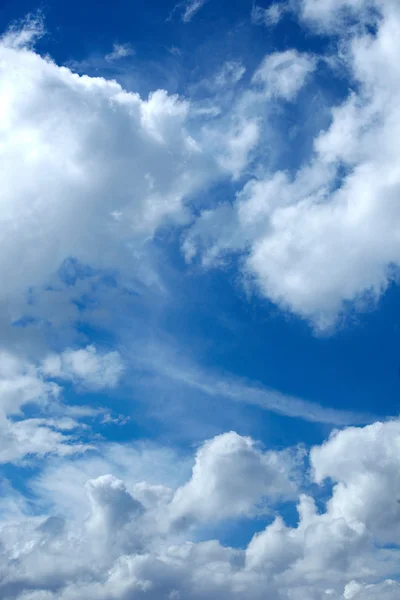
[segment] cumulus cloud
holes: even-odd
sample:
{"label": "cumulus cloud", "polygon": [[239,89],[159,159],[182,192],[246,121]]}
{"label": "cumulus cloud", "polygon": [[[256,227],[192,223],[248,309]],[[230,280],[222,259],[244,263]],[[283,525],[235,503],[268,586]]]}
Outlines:
{"label": "cumulus cloud", "polygon": [[284,454],[271,452],[265,453],[255,445],[252,439],[239,436],[233,432],[219,436],[202,446],[198,452],[190,481],[176,491],[171,506],[172,521],[182,521],[198,520],[202,521],[217,520],[245,515],[258,505],[261,511],[266,508],[261,505],[266,498],[289,497],[295,492],[296,486],[290,479],[290,458]]}
{"label": "cumulus cloud", "polygon": [[0,91],[2,98],[1,140],[1,185],[2,191],[0,228],[3,244],[0,273],[7,285],[2,286],[0,302],[22,294],[31,286],[39,286],[47,282],[64,260],[72,256],[93,267],[109,266],[129,271],[129,256],[154,234],[158,227],[169,222],[182,223],[187,219],[185,200],[206,184],[213,171],[213,162],[185,129],[190,103],[159,89],[145,99],[140,98],[138,94],[127,92],[115,81],[78,75],[29,49],[29,44],[42,30],[32,28],[26,33],[7,32],[0,43]]}
{"label": "cumulus cloud", "polygon": [[58,379],[71,381],[93,389],[111,388],[117,385],[123,371],[123,363],[120,354],[116,351],[104,353],[98,353],[96,347],[92,345],[82,349],[74,350],[68,349],[59,354],[48,355],[43,361],[41,367],[42,373],[47,377]]}
{"label": "cumulus cloud", "polygon": [[[191,201],[215,181],[241,178],[253,159],[255,150],[265,132],[265,113],[268,102],[293,100],[315,67],[315,58],[293,51],[272,54],[263,61],[248,88],[239,92],[230,110],[220,113],[214,102],[212,124],[202,121],[201,111],[187,100],[158,89],[145,98],[123,89],[116,81],[79,75],[34,52],[33,43],[44,32],[41,21],[30,20],[24,27],[8,31],[0,41],[2,112],[2,155],[1,186],[3,190],[0,229],[4,242],[4,251],[0,260],[0,274],[6,283],[0,292],[0,304],[9,306],[11,300],[16,314],[22,313],[22,299],[29,289],[41,289],[51,280],[61,265],[72,258],[93,268],[113,268],[128,279],[136,267],[144,247],[162,226],[188,224],[192,218]],[[220,90],[235,84],[243,77],[246,68],[238,61],[227,61],[213,83]],[[59,318],[42,291],[31,308],[37,319],[47,319],[51,310]],[[64,303],[62,314],[71,319],[76,318],[76,306],[71,308],[67,295],[52,289],[53,296],[58,293],[58,304]]]}
{"label": "cumulus cloud", "polygon": [[91,513],[85,525],[91,537],[97,538],[99,542],[104,541],[109,546],[116,541],[118,531],[124,527],[130,520],[140,515],[144,509],[140,502],[133,497],[126,489],[124,482],[111,475],[104,475],[96,479],[88,481],[85,485],[91,508]]}
{"label": "cumulus cloud", "polygon": [[[218,263],[222,254],[229,252],[246,252],[243,264],[244,274],[253,281],[260,292],[277,304],[313,322],[318,329],[330,329],[351,302],[361,308],[377,300],[396,276],[399,259],[397,198],[399,185],[397,163],[396,133],[400,122],[398,107],[399,75],[396,58],[399,48],[400,10],[394,2],[361,2],[319,3],[310,1],[302,2],[303,15],[313,16],[319,24],[342,13],[340,9],[363,10],[373,6],[376,12],[366,11],[374,23],[378,14],[377,35],[372,35],[362,27],[355,30],[344,25],[339,31],[343,36],[343,61],[357,86],[340,105],[332,109],[330,126],[315,138],[313,159],[293,174],[278,171],[247,182],[233,204],[219,207],[210,213],[205,211],[188,235],[184,248],[192,258],[199,249],[207,263]],[[296,89],[296,73],[301,81],[305,70],[297,58],[294,69],[287,72],[288,78],[279,76],[278,84],[273,83],[276,74],[274,58],[268,56],[266,72],[262,68],[256,76],[285,97],[290,97],[292,84]],[[220,233],[215,234],[222,221]]]}
{"label": "cumulus cloud", "polygon": [[400,533],[399,517],[400,513],[400,488],[397,476],[398,461],[399,427],[398,420],[384,424],[378,422],[363,429],[351,428],[334,434],[325,444],[312,450],[311,461],[316,481],[320,483],[328,478],[335,483],[334,493],[330,503],[330,512],[337,518],[344,518],[349,522],[363,522],[379,542],[396,544]]}
{"label": "cumulus cloud", "polygon": [[[290,474],[297,463],[279,459],[277,453],[263,450],[252,440],[231,432],[205,442],[195,456],[192,476],[172,492],[163,486],[141,482],[126,484],[120,479],[108,474],[92,477],[85,484],[66,470],[53,471],[54,484],[63,475],[65,486],[83,488],[88,502],[77,511],[66,511],[69,502],[76,507],[75,496],[62,496],[61,504],[52,496],[53,513],[34,516],[24,515],[23,506],[1,525],[2,550],[0,567],[2,575],[0,586],[2,597],[23,600],[30,597],[70,600],[76,596],[83,599],[126,600],[131,597],[155,599],[168,598],[229,598],[262,600],[267,592],[271,600],[319,600],[324,597],[340,600],[379,598],[393,600],[400,589],[395,577],[398,567],[398,550],[392,546],[385,548],[382,542],[396,537],[398,516],[387,504],[376,507],[386,522],[375,522],[368,510],[369,494],[379,485],[381,496],[390,497],[400,491],[391,470],[398,467],[399,423],[395,421],[363,428],[350,428],[338,431],[322,445],[313,448],[310,455],[313,479],[320,484],[328,476],[335,482],[327,503],[317,509],[318,494],[301,493],[297,504],[298,524],[289,524],[278,514],[264,529],[260,528],[243,549],[224,546],[215,540],[197,541],[192,537],[192,520],[182,521],[177,531],[173,519],[167,524],[166,516],[180,508],[182,516],[188,506],[199,527],[204,519],[217,521],[240,515],[251,519],[262,495],[276,505],[278,492],[293,492]],[[77,460],[76,472],[84,473],[89,457]],[[47,507],[50,501],[41,487],[42,500]],[[383,475],[379,482],[374,479],[382,468]],[[369,485],[364,484],[370,471],[372,478]],[[112,464],[103,458],[103,469]],[[392,524],[392,538],[385,537]]]}

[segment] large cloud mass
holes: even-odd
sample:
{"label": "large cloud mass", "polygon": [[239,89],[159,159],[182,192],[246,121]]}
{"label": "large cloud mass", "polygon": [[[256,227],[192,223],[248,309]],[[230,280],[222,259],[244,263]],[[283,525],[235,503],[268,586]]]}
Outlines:
{"label": "large cloud mass", "polygon": [[[111,452],[103,447],[103,457],[81,458],[69,464],[57,463],[33,487],[45,504],[52,503],[50,512],[32,516],[16,496],[3,509],[0,593],[4,599],[99,599],[110,600],[182,598],[220,598],[294,600],[330,598],[338,600],[362,599],[391,600],[398,597],[400,587],[392,578],[398,571],[398,548],[386,549],[383,543],[397,544],[398,534],[400,484],[397,477],[400,423],[377,424],[361,429],[351,428],[336,432],[324,445],[311,449],[312,479],[319,484],[328,477],[334,484],[330,498],[324,503],[297,487],[301,480],[296,474],[299,463],[294,454],[264,452],[254,441],[231,432],[208,441],[197,452],[191,478],[175,489],[132,478],[128,484],[104,471],[112,466],[121,474],[124,454],[132,451],[122,445],[111,463]],[[216,524],[239,514],[244,518],[253,519],[257,510],[269,515],[270,524],[258,531],[244,549],[224,546],[215,540],[200,541],[203,520]],[[291,498],[298,493],[298,523],[290,525],[270,512],[278,496]],[[88,470],[104,473],[87,481],[82,492],[82,473]],[[135,458],[135,462],[147,463],[145,447]],[[54,494],[57,488],[68,488],[68,493]]]}
{"label": "large cloud mass", "polygon": [[0,174],[1,198],[0,234],[2,242],[0,276],[8,285],[2,286],[1,298],[27,290],[29,286],[44,284],[66,258],[73,256],[92,265],[124,267],[122,259],[137,243],[153,236],[156,229],[169,220],[185,221],[184,200],[207,183],[212,170],[202,150],[185,130],[189,103],[160,89],[144,100],[134,93],[128,93],[115,81],[78,75],[33,52],[26,44],[38,33],[38,23],[30,22],[22,32],[5,35],[0,45],[1,142],[0,149],[1,170]]}

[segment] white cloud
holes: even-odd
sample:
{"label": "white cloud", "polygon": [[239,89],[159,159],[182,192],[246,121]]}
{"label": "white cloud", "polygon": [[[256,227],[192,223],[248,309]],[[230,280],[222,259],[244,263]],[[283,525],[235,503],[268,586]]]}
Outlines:
{"label": "white cloud", "polygon": [[21,49],[32,48],[37,40],[45,34],[45,28],[43,15],[39,12],[34,13],[36,14],[29,14],[23,22],[17,22],[10,26],[2,37],[2,43],[7,47],[17,49]]}
{"label": "white cloud", "polygon": [[184,8],[182,16],[182,21],[186,23],[191,21],[193,18],[205,4],[209,0],[190,0],[184,3]]}
{"label": "white cloud", "polygon": [[13,421],[5,419],[0,420],[0,463],[14,463],[25,462],[34,456],[36,458],[48,455],[57,455],[64,456],[81,453],[91,448],[89,444],[81,443],[78,436],[71,435],[71,431],[79,429],[83,426],[74,420],[65,419],[24,419],[20,421]]}
{"label": "white cloud", "polygon": [[249,159],[249,155],[256,145],[259,139],[259,128],[255,119],[254,121],[242,121],[238,123],[236,127],[230,127],[226,136],[222,135],[217,129],[213,135],[211,126],[208,133],[211,143],[215,137],[215,143],[220,144],[224,148],[221,153],[219,160],[221,167],[227,171],[232,173],[234,179],[237,179],[241,174]]}
{"label": "white cloud", "polygon": [[382,7],[391,5],[395,7],[395,3],[391,0],[327,0],[322,3],[317,0],[301,0],[299,5],[300,9],[300,16],[310,25],[326,31],[338,30],[342,33],[346,33],[346,29],[352,24],[351,17],[356,21],[356,28],[363,25],[370,19],[376,19],[377,16],[374,10],[377,6]]}
{"label": "white cloud", "polygon": [[104,475],[87,482],[85,487],[90,503],[91,509],[91,513],[89,518],[85,524],[91,536],[110,544],[110,538],[115,538],[115,533],[132,519],[139,516],[143,512],[144,508],[127,490],[124,483],[120,480],[111,475]]}
{"label": "white cloud", "polygon": [[0,260],[0,275],[7,284],[1,287],[0,302],[21,296],[31,286],[40,286],[48,281],[64,260],[72,256],[93,267],[111,266],[129,274],[130,257],[146,240],[151,239],[158,227],[169,222],[183,223],[188,217],[184,204],[187,198],[206,185],[215,169],[215,163],[190,136],[186,129],[189,103],[162,90],[157,90],[144,100],[134,93],[127,92],[115,81],[78,75],[24,47],[41,31],[36,29],[18,39],[15,32],[6,34],[0,43],[1,142],[0,151],[1,164],[0,183],[3,191],[1,203],[0,234],[3,240],[3,250]]}
{"label": "white cloud", "polygon": [[185,23],[189,23],[194,17],[209,0],[183,0],[175,5],[169,15],[166,21],[171,21],[175,12],[181,12],[181,21]]}
{"label": "white cloud", "polygon": [[258,505],[260,511],[267,510],[263,503],[267,499],[291,496],[295,493],[296,485],[289,478],[291,462],[290,457],[284,453],[270,452],[265,453],[255,445],[252,439],[240,436],[233,431],[216,437],[198,450],[190,481],[176,491],[171,504],[171,517],[174,522],[209,521],[248,515]]}
{"label": "white cloud", "polygon": [[278,24],[281,19],[285,13],[289,10],[289,4],[282,0],[280,2],[276,2],[271,4],[265,9],[257,5],[253,5],[251,15],[251,19],[254,24],[260,25],[264,25],[268,27],[272,27]]}
{"label": "white cloud", "polygon": [[322,483],[328,477],[336,484],[329,508],[332,515],[337,518],[345,518],[347,522],[363,522],[376,539],[383,543],[397,543],[400,533],[400,483],[398,479],[398,457],[400,446],[400,430],[398,420],[387,423],[376,423],[363,429],[352,428],[336,433],[321,447],[314,448],[311,454],[311,463],[314,470],[316,482]]}
{"label": "white cloud", "polygon": [[243,64],[239,61],[226,61],[222,66],[220,70],[215,77],[215,84],[218,86],[223,87],[236,84],[242,79],[246,71],[246,69]]}
{"label": "white cloud", "polygon": [[283,98],[285,100],[290,101],[294,99],[304,84],[306,79],[315,69],[315,58],[305,53],[300,53],[295,50],[288,50],[283,52],[276,52],[266,56],[261,64],[254,74],[252,79],[253,83],[264,86],[266,94],[273,97]]}
{"label": "white cloud", "polygon": [[390,579],[378,584],[363,585],[356,582],[351,582],[346,586],[344,594],[344,600],[374,600],[382,598],[384,600],[395,600],[398,596],[400,592],[400,583]]}
{"label": "white cloud", "polygon": [[219,110],[215,112],[215,101],[205,109],[212,117],[218,115],[219,119],[215,119],[201,128],[202,146],[208,148],[215,158],[222,171],[235,180],[254,172],[258,165],[257,159],[260,146],[276,143],[269,132],[270,122],[273,118],[273,107],[277,101],[292,102],[305,84],[316,66],[316,61],[313,56],[293,50],[278,52],[266,56],[253,75],[250,85],[242,88],[232,99],[228,89],[234,85],[244,76],[244,68],[241,63],[233,61],[224,64],[222,68],[211,81],[206,80],[201,83],[208,89],[221,91],[216,97],[220,105]]}
{"label": "white cloud", "polygon": [[110,62],[131,56],[135,53],[129,43],[122,44],[114,43],[112,52],[106,55],[105,54],[105,59]]}
{"label": "white cloud", "polygon": [[[9,517],[0,524],[2,542],[0,591],[4,599],[23,600],[40,592],[39,599],[64,600],[80,599],[126,600],[132,596],[157,600],[164,598],[262,600],[267,592],[271,600],[319,600],[326,597],[336,600],[395,599],[400,586],[395,580],[398,567],[398,550],[382,547],[382,532],[387,532],[387,526],[376,528],[364,505],[375,485],[385,503],[393,491],[393,469],[398,465],[399,423],[395,421],[359,429],[351,428],[337,432],[321,446],[312,449],[311,460],[317,482],[330,475],[336,484],[324,509],[318,510],[313,496],[302,494],[298,503],[299,523],[291,527],[279,516],[253,537],[244,549],[225,547],[215,540],[192,541],[191,523],[252,514],[264,493],[270,502],[277,502],[277,493],[291,491],[290,477],[294,464],[277,458],[279,453],[261,450],[253,440],[230,433],[207,441],[197,453],[191,477],[175,489],[174,494],[162,485],[125,483],[115,476],[95,473],[94,469],[110,469],[110,454],[65,462],[62,458],[47,477],[47,487],[35,487],[43,507],[52,506],[52,512],[33,517],[25,513],[23,504],[11,514],[11,505],[7,509]],[[191,519],[181,521],[179,530],[166,527],[166,516],[179,508],[182,518],[190,507]],[[50,481],[71,493],[48,496]],[[136,469],[141,460],[147,461],[145,452],[131,463]],[[385,518],[388,505],[382,504],[375,509]],[[392,513],[393,539],[396,534],[396,516]],[[347,490],[346,502],[342,502],[341,487]],[[372,479],[368,490],[364,485],[370,472]],[[79,500],[79,493],[86,494],[86,504]],[[148,475],[152,476],[152,468],[148,462]],[[375,480],[382,468],[383,478]],[[93,475],[84,483],[89,471]]]}
{"label": "white cloud", "polygon": [[[373,6],[382,12],[376,36],[350,28],[350,35],[345,39],[343,59],[357,84],[357,92],[351,92],[342,104],[332,109],[332,124],[314,139],[314,156],[292,176],[285,172],[275,172],[249,181],[238,195],[233,206],[220,207],[213,213],[205,212],[189,233],[184,247],[190,259],[200,248],[207,263],[218,262],[223,254],[229,252],[245,252],[243,268],[245,276],[254,283],[258,290],[275,303],[311,321],[319,329],[330,329],[351,302],[359,309],[376,301],[395,277],[400,262],[398,194],[400,182],[397,164],[398,149],[395,142],[400,125],[399,101],[400,75],[396,58],[399,52],[400,11],[397,4],[377,2]],[[260,71],[258,76],[284,97],[290,98],[292,85],[296,88],[296,72],[302,78],[302,68],[297,59],[295,70],[274,84],[275,68]],[[321,20],[335,12],[339,4],[303,2],[304,11],[314,7]],[[360,8],[360,3],[343,3],[339,5]],[[223,223],[218,236],[217,228],[222,219]],[[347,35],[344,25],[341,34]]]}
{"label": "white cloud", "polygon": [[84,349],[74,350],[68,349],[59,354],[48,355],[42,362],[41,371],[48,377],[64,380],[69,380],[87,387],[95,389],[110,388],[115,387],[118,383],[124,369],[122,360],[120,354],[116,351],[104,353],[98,353],[94,346],[89,346]]}
{"label": "white cloud", "polygon": [[[36,364],[4,350],[0,352],[0,463],[24,462],[34,457],[43,457],[50,454],[67,455],[84,452],[92,446],[81,441],[81,434],[85,426],[81,420],[106,414],[104,410],[82,406],[64,405],[62,401],[62,388],[60,381],[70,381],[77,386],[95,390],[116,386],[123,370],[121,359],[118,352],[98,353],[94,346],[90,346],[85,349],[73,351],[68,349],[62,353],[49,356],[42,363]],[[28,406],[41,416],[27,418],[26,411]]]}
{"label": "white cloud", "polygon": [[57,399],[60,393],[60,388],[55,382],[45,381],[41,376],[36,366],[29,362],[3,350],[0,353],[0,413],[6,415],[18,415],[24,405],[34,402],[43,406]]}
{"label": "white cloud", "polygon": [[[214,102],[212,123],[203,124],[201,113],[186,100],[158,89],[146,99],[126,91],[115,81],[78,75],[35,53],[30,47],[43,31],[43,25],[31,21],[18,38],[17,29],[4,35],[0,44],[2,109],[2,131],[0,184],[3,190],[0,229],[5,244],[0,263],[0,274],[6,283],[0,293],[0,305],[12,306],[17,320],[23,311],[23,296],[29,288],[39,289],[50,281],[63,261],[73,257],[94,268],[112,267],[128,280],[141,262],[143,249],[161,226],[187,224],[191,217],[189,202],[195,195],[205,191],[212,181],[232,177],[238,181],[255,157],[256,149],[265,131],[265,113],[268,102],[278,98],[292,101],[314,66],[314,58],[293,51],[267,57],[258,70],[249,89],[239,93],[231,110],[221,112]],[[78,318],[77,309],[63,289],[39,294],[30,310],[36,319],[48,319],[55,324]],[[232,86],[242,78],[245,69],[241,63],[232,61],[224,64],[213,86],[229,82]]]}

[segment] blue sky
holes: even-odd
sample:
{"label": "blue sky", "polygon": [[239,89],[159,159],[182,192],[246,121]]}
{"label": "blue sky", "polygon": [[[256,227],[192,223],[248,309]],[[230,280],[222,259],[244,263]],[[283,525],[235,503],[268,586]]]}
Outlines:
{"label": "blue sky", "polygon": [[400,481],[398,477],[400,365],[399,269],[400,259],[398,136],[400,132],[399,9],[395,0],[292,0],[269,3],[188,0],[178,4],[163,2],[67,2],[0,1],[0,232],[3,249],[0,259],[0,479],[0,597],[16,600],[244,599],[299,600],[393,600],[399,593]]}

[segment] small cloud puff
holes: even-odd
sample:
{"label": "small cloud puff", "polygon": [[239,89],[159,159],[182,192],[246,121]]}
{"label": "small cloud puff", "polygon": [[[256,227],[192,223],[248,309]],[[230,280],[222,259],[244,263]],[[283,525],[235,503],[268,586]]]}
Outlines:
{"label": "small cloud puff", "polygon": [[105,59],[109,62],[115,61],[124,58],[134,55],[134,51],[130,45],[126,43],[122,44],[114,43],[112,52],[105,55]]}

